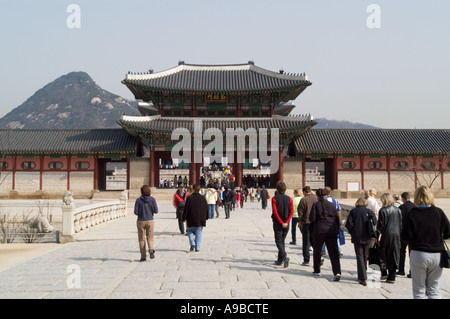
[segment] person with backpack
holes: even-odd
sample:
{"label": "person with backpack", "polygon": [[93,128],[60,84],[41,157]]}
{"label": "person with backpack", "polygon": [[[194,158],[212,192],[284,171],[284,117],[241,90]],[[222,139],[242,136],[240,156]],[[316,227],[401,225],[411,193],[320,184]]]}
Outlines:
{"label": "person with backpack", "polygon": [[229,190],[228,186],[225,186],[225,189],[222,196],[223,196],[223,198],[222,205],[223,203],[226,219],[229,219],[230,217],[231,203],[232,205],[233,196],[232,192]]}
{"label": "person with backpack", "polygon": [[151,195],[151,191],[149,185],[143,185],[141,188],[141,195],[138,199],[137,197],[134,208],[134,214],[137,215],[137,224],[138,238],[141,257],[140,260],[141,262],[146,260],[146,241],[148,246],[151,260],[155,257],[154,238],[154,219],[153,215],[158,213],[158,209],[156,201]]}
{"label": "person with backpack", "polygon": [[183,213],[186,201],[187,196],[189,195],[184,186],[181,182],[178,185],[179,188],[174,195],[173,201],[173,205],[176,210],[176,216],[178,220],[179,229],[181,234],[185,234],[185,229],[183,219]]}

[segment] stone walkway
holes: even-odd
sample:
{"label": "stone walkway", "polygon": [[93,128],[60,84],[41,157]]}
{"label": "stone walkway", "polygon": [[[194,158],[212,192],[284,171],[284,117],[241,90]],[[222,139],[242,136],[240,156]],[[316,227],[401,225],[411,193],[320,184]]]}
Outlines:
{"label": "stone walkway", "polygon": [[[395,285],[379,281],[377,272],[370,270],[369,276],[373,279],[366,288],[358,284],[355,259],[350,237],[342,247],[344,255],[341,259],[342,277],[340,282],[333,282],[330,260],[326,257],[322,270],[322,277],[316,279],[312,274],[312,258],[310,267],[301,266],[302,260],[301,245],[289,245],[291,234],[286,239],[290,264],[288,268],[273,265],[278,251],[274,242],[270,210],[261,211],[259,203],[246,203],[244,209],[238,208],[231,213],[231,219],[225,219],[223,209],[219,209],[221,217],[208,221],[203,233],[202,246],[200,252],[190,252],[187,237],[179,233],[174,210],[169,201],[158,202],[160,213],[156,215],[155,240],[157,258],[140,263],[136,229],[136,219],[132,212],[132,201],[128,217],[102,224],[79,234],[76,242],[56,246],[30,259],[10,265],[0,271],[0,298],[25,298],[40,299],[63,298],[93,298],[106,299],[110,298],[193,299],[252,299],[267,298],[286,299],[308,298],[331,299],[412,299],[411,279],[398,276]],[[445,269],[440,283],[442,298],[450,299],[450,270]],[[297,242],[301,243],[301,234],[297,232]]]}

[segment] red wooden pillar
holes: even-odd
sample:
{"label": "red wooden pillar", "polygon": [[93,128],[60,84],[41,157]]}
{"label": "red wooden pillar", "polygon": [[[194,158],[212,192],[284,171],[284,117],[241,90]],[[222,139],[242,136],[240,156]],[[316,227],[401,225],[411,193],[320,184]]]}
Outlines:
{"label": "red wooden pillar", "polygon": [[283,181],[283,176],[284,172],[283,167],[283,149],[281,146],[279,149],[279,155],[278,153],[279,159],[279,166],[277,174],[278,178],[277,182],[276,180],[274,187],[278,181]]}
{"label": "red wooden pillar", "polygon": [[386,155],[387,169],[387,176],[388,186],[388,190],[391,190],[391,166],[390,168],[391,161],[391,157],[390,155]]}
{"label": "red wooden pillar", "polygon": [[151,187],[155,187],[155,169],[156,171],[155,162],[155,151],[153,146],[151,146],[150,149],[149,169],[149,186]]}
{"label": "red wooden pillar", "polygon": [[129,191],[130,187],[130,176],[131,170],[130,163],[131,165],[130,160],[130,156],[128,155],[126,156],[127,162],[127,186],[126,186]]}
{"label": "red wooden pillar", "polygon": [[41,192],[43,188],[43,173],[44,159],[44,155],[43,155],[39,157],[40,165],[39,163],[40,167],[39,170],[40,174],[40,178],[39,189]]}
{"label": "red wooden pillar", "polygon": [[197,183],[198,176],[197,169],[198,163],[195,163],[194,158],[195,158],[194,153],[194,148],[192,148],[191,151],[191,160],[189,164],[189,185],[193,185],[193,184]]}
{"label": "red wooden pillar", "polygon": [[236,179],[235,186],[241,186],[243,182],[243,164],[241,163],[236,163],[236,175],[235,173]]}
{"label": "red wooden pillar", "polygon": [[70,176],[71,168],[71,164],[72,160],[71,162],[72,157],[73,156],[69,155],[67,157],[67,190],[70,190]]}
{"label": "red wooden pillar", "polygon": [[305,154],[302,158],[302,188],[306,186],[306,156]]}

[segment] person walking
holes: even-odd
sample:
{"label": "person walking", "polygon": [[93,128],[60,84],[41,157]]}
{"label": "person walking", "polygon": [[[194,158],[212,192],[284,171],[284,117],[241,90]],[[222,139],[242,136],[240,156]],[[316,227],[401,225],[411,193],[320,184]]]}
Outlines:
{"label": "person walking", "polygon": [[289,244],[296,245],[296,232],[299,219],[298,216],[298,206],[302,197],[300,191],[300,189],[295,189],[293,193],[294,195],[293,201],[294,209],[294,213],[292,218],[291,233],[292,240]]}
{"label": "person walking", "polygon": [[176,211],[176,216],[178,220],[179,229],[181,234],[185,235],[185,228],[182,219],[183,212],[186,201],[186,197],[187,198],[189,194],[185,189],[184,185],[182,183],[178,184],[178,189],[174,195],[173,200],[173,206],[175,207]]}
{"label": "person walking", "polygon": [[187,225],[187,231],[190,247],[190,251],[194,251],[198,252],[200,250],[201,246],[203,227],[206,227],[206,222],[209,218],[209,211],[207,201],[204,196],[199,193],[200,189],[200,184],[193,184],[194,193],[187,198],[183,213],[183,221],[185,221]]}
{"label": "person walking", "polygon": [[396,271],[398,267],[400,256],[400,235],[402,224],[402,217],[400,209],[394,206],[394,200],[392,195],[388,193],[383,193],[380,198],[382,205],[378,213],[377,230],[380,234],[380,244],[382,251],[382,258],[384,259],[386,266],[386,270],[382,272],[382,279],[387,278],[386,283],[395,283]]}
{"label": "person walking", "polygon": [[[327,200],[335,205],[340,220],[342,220],[341,216],[341,208],[338,201],[330,195],[332,190],[331,187],[327,186],[324,189],[326,193],[326,196]],[[343,252],[341,248],[340,240],[341,239],[337,238],[337,243],[339,252],[339,256],[341,257],[343,256]],[[323,256],[325,246],[324,248],[324,245],[322,248],[322,254]]]}
{"label": "person walking", "polygon": [[232,193],[228,187],[229,186],[225,186],[225,189],[223,193],[223,203],[225,214],[225,218],[228,219],[230,218],[230,213],[233,196]]}
{"label": "person walking", "polygon": [[139,246],[141,256],[140,261],[146,261],[146,241],[148,246],[150,257],[151,260],[155,257],[154,236],[154,214],[158,214],[158,209],[156,201],[151,195],[151,191],[149,185],[143,185],[141,188],[141,196],[136,199],[134,209],[134,214],[137,215],[137,227]]}
{"label": "person walking", "polygon": [[347,218],[345,225],[351,236],[351,241],[353,244],[356,257],[358,278],[359,284],[367,287],[367,265],[369,250],[369,246],[372,240],[372,239],[369,233],[368,224],[371,220],[374,226],[377,224],[377,220],[373,211],[367,208],[368,204],[366,199],[361,197],[356,201],[355,206],[350,212]]}
{"label": "person walking", "polygon": [[262,185],[262,187],[260,191],[261,202],[262,204],[262,208],[264,211],[267,207],[267,205],[268,193],[264,185]]}
{"label": "person walking", "polygon": [[[400,211],[401,209],[402,217],[402,225],[405,221],[407,215],[412,208],[416,207],[416,206],[410,199],[410,194],[407,192],[405,192],[401,194],[401,200],[403,204],[399,206]],[[401,241],[400,254],[400,258],[398,272],[395,274],[403,276],[405,275],[405,266],[406,254],[406,250],[408,246],[402,239]],[[411,272],[409,271],[408,277],[411,278]]]}
{"label": "person walking", "polygon": [[341,270],[337,240],[336,240],[340,230],[340,219],[335,205],[327,200],[327,196],[324,189],[318,189],[316,193],[317,195],[317,201],[312,206],[309,217],[310,223],[310,229],[313,239],[313,262],[314,270],[313,274],[316,276],[320,276],[321,257],[321,250],[324,243],[326,244],[332,266],[332,270],[334,275],[334,281],[339,281],[341,276]]}
{"label": "person walking", "polygon": [[283,181],[279,181],[276,186],[277,192],[272,198],[272,217],[275,242],[278,249],[278,257],[274,264],[279,265],[283,264],[284,268],[288,267],[290,258],[287,255],[285,249],[285,239],[289,231],[289,224],[294,212],[293,200],[289,196],[285,194],[286,189],[286,185]]}
{"label": "person walking", "polygon": [[208,206],[208,215],[209,219],[213,219],[214,217],[215,211],[215,207],[217,200],[218,197],[217,192],[213,187],[212,184],[209,184],[205,194],[205,198],[207,202]]}
{"label": "person walking", "polygon": [[303,266],[309,266],[310,256],[311,237],[309,228],[310,224],[310,220],[309,218],[311,210],[313,204],[317,202],[317,195],[313,194],[311,188],[308,186],[304,186],[302,190],[304,196],[300,201],[298,208],[298,212],[299,218],[298,227],[300,228],[302,235],[302,242]]}
{"label": "person walking", "polygon": [[372,188],[373,189],[369,189],[367,196],[368,206],[368,208],[372,210],[375,214],[377,217],[380,208],[377,199],[376,201],[376,196],[377,194],[376,189]]}
{"label": "person walking", "polygon": [[401,233],[401,239],[409,245],[410,249],[410,265],[412,281],[412,290],[414,299],[440,299],[439,283],[443,270],[440,265],[441,253],[443,249],[443,240],[450,238],[450,223],[445,213],[439,208],[435,206],[434,196],[430,188],[421,185],[414,193],[414,203],[417,207],[412,208],[406,216]]}

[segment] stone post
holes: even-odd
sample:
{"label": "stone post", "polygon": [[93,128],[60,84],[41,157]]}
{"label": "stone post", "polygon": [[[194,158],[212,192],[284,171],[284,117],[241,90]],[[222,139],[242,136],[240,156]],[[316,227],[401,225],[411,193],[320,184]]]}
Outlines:
{"label": "stone post", "polygon": [[127,201],[128,203],[128,190],[125,190],[121,192],[119,199],[122,204],[123,202],[124,207],[124,211],[125,212],[121,213],[121,218],[123,215],[123,217],[127,216],[128,212]]}
{"label": "stone post", "polygon": [[62,237],[60,241],[62,243],[70,242],[74,240],[74,233],[75,235],[74,226],[74,216],[75,204],[72,195],[74,194],[68,190],[63,196],[63,203],[61,207],[62,211]]}

